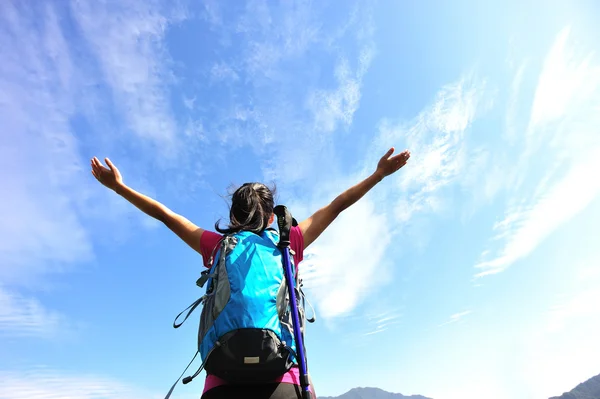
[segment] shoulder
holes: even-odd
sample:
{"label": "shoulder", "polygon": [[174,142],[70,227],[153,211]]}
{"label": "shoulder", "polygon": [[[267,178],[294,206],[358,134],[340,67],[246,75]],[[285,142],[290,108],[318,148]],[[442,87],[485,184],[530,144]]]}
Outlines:
{"label": "shoulder", "polygon": [[206,230],[202,234],[200,238],[200,244],[201,254],[203,258],[204,264],[206,267],[210,267],[209,260],[214,250],[220,241],[223,236],[218,233]]}

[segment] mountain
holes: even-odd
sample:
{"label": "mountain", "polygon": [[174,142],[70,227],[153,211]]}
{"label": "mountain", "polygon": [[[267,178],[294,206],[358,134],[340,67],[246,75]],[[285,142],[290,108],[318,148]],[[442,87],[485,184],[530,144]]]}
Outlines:
{"label": "mountain", "polygon": [[600,399],[600,374],[578,385],[572,390],[569,392],[564,393],[560,396],[556,396],[549,399]]}
{"label": "mountain", "polygon": [[355,388],[339,396],[333,397],[325,397],[319,396],[319,399],[432,399],[421,395],[413,395],[407,396],[400,394],[396,393],[392,393],[382,390],[378,388],[368,388]]}

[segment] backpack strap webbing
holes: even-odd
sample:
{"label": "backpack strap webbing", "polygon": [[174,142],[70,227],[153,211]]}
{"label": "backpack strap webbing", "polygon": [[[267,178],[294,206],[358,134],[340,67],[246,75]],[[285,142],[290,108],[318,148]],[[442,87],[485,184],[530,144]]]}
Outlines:
{"label": "backpack strap webbing", "polygon": [[165,399],[169,399],[177,384],[181,379],[187,370],[193,362],[197,356],[199,352],[200,351],[196,351],[195,355],[186,367],[179,377],[172,386],[165,397]]}

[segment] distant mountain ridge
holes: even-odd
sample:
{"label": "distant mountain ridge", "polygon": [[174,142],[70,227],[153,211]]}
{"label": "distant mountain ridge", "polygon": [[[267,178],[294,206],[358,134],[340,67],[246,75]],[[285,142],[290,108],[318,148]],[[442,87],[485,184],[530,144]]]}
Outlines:
{"label": "distant mountain ridge", "polygon": [[366,388],[354,388],[347,392],[339,396],[333,397],[327,397],[319,396],[318,399],[433,399],[420,395],[413,395],[407,396],[397,393],[391,393],[378,388],[364,387]]}
{"label": "distant mountain ridge", "polygon": [[578,385],[572,390],[568,392],[564,393],[560,396],[556,396],[549,399],[600,399],[600,374],[599,374]]}
{"label": "distant mountain ridge", "polygon": [[[354,388],[344,394],[337,396],[319,396],[318,399],[433,399],[420,395],[412,395],[408,396],[397,393],[391,393],[378,388],[366,387]],[[566,392],[559,396],[555,396],[548,399],[600,399],[600,374],[599,374],[576,386],[573,390]]]}

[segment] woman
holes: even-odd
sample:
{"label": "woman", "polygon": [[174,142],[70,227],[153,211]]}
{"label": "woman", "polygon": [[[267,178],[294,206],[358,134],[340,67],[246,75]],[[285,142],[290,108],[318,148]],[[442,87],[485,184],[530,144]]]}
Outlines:
{"label": "woman", "polygon": [[[91,161],[92,173],[97,180],[120,195],[146,214],[160,221],[203,257],[205,267],[209,267],[209,258],[222,235],[243,230],[261,233],[274,222],[274,202],[273,193],[262,183],[247,183],[236,190],[232,197],[229,226],[222,229],[217,222],[214,229],[219,233],[212,232],[199,227],[182,216],[175,213],[162,204],[132,189],[125,184],[119,171],[109,159],[105,159],[108,169],[95,156]],[[385,177],[397,171],[407,163],[411,153],[406,150],[394,156],[394,148],[392,146],[379,161],[374,173],[361,182],[345,191],[324,207],[291,229],[290,246],[294,253],[294,262],[297,266],[303,258],[303,251],[314,242],[341,212],[356,202]],[[301,393],[298,368],[294,368],[270,384],[243,386],[230,385],[215,376],[207,375],[202,399],[235,398],[278,399],[294,399],[301,398]]]}

